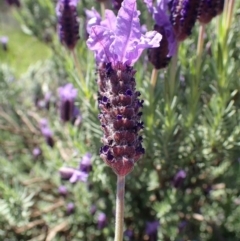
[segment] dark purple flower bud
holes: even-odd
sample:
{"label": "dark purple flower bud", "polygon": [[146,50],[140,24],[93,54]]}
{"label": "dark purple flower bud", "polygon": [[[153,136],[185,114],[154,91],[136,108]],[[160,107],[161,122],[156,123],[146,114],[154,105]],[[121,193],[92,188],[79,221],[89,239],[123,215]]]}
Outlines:
{"label": "dark purple flower bud", "polygon": [[160,43],[160,46],[161,47],[148,49],[148,56],[149,62],[151,62],[155,68],[155,69],[159,69],[164,68],[169,64],[171,57],[168,56],[168,41],[165,32],[164,28],[159,26],[155,24],[154,29],[155,30],[159,32],[162,36],[162,39]]}
{"label": "dark purple flower bud", "polygon": [[18,0],[6,0],[6,2],[9,6],[13,6],[20,7],[21,5],[20,1]]}
{"label": "dark purple flower bud", "polygon": [[34,157],[34,158],[38,158],[41,154],[41,149],[39,147],[35,147],[32,152],[32,153]]}
{"label": "dark purple flower bud", "polygon": [[1,37],[0,38],[0,42],[4,51],[7,51],[8,49],[8,45],[7,47],[8,41],[8,37],[7,36],[3,36]]}
{"label": "dark purple flower bud", "polygon": [[112,0],[112,5],[115,10],[119,10],[121,7],[121,3],[122,5],[123,0]]}
{"label": "dark purple flower bud", "polygon": [[172,183],[175,188],[177,188],[181,187],[181,186],[183,183],[187,175],[185,171],[183,170],[179,170],[181,171],[178,171],[174,177],[174,179]]}
{"label": "dark purple flower bud", "polygon": [[193,27],[197,18],[200,0],[172,0],[172,1],[169,5],[171,6],[170,13],[170,18],[176,37],[177,41],[182,41],[186,39],[191,33]]}
{"label": "dark purple flower bud", "polygon": [[67,196],[68,192],[67,188],[64,186],[60,186],[58,189],[59,194],[65,197]]}
{"label": "dark purple flower bud", "polygon": [[134,232],[132,230],[128,229],[126,231],[125,229],[124,236],[125,236],[127,241],[133,241],[134,239]]}
{"label": "dark purple flower bud", "polygon": [[62,121],[64,122],[71,121],[74,117],[74,111],[75,109],[74,102],[77,96],[77,89],[74,89],[72,84],[66,84],[65,86],[61,87],[59,87],[58,92],[60,100],[60,116]]}
{"label": "dark purple flower bud", "polygon": [[198,14],[198,19],[201,23],[205,24],[209,23],[212,19],[213,18],[222,13],[224,6],[224,0],[201,0],[200,2]]}
{"label": "dark purple flower bud", "polygon": [[101,212],[98,216],[97,220],[98,228],[98,229],[102,229],[106,227],[107,223],[107,219],[106,214],[102,213]]}
{"label": "dark purple flower bud", "polygon": [[75,210],[75,206],[74,203],[71,202],[67,204],[66,211],[68,215],[69,215],[73,214]]}
{"label": "dark purple flower bud", "polygon": [[88,173],[92,170],[92,164],[91,159],[92,155],[90,153],[86,153],[83,157],[80,163],[79,170],[83,172]]}
{"label": "dark purple flower bud", "polygon": [[152,241],[157,241],[158,239],[158,228],[160,225],[159,221],[155,221],[151,222],[147,222],[146,224],[146,228],[145,231],[146,235],[150,238],[147,240]]}
{"label": "dark purple flower bud", "polygon": [[61,43],[65,45],[68,49],[73,50],[79,38],[79,23],[77,17],[77,6],[78,0],[58,0],[58,3],[56,8],[56,12],[58,19],[58,31]]}

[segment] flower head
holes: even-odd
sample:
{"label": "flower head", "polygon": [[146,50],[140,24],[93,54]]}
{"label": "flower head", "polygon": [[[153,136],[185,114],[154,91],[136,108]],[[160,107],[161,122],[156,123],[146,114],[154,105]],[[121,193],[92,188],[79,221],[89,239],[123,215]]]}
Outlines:
{"label": "flower head", "polygon": [[84,172],[80,171],[77,169],[75,169],[71,167],[61,167],[59,170],[60,175],[63,180],[68,180],[72,183],[76,183],[77,181],[86,182],[88,177],[88,174]]}
{"label": "flower head", "polygon": [[159,225],[160,227],[159,221],[154,221],[150,222],[147,222],[146,225],[145,233],[148,235],[149,239],[149,241],[156,241],[158,240],[157,236],[158,230]]}
{"label": "flower head", "polygon": [[48,126],[48,121],[46,119],[42,119],[40,122],[40,129],[42,134],[45,138],[47,144],[51,147],[55,146],[54,145],[53,133],[52,132],[50,129],[49,124]]}
{"label": "flower head", "polygon": [[88,173],[90,172],[92,168],[92,164],[91,159],[92,155],[90,153],[86,153],[83,157],[80,163],[79,170],[83,172]]}
{"label": "flower head", "polygon": [[199,8],[198,19],[201,23],[205,24],[209,23],[212,19],[213,18],[222,12],[224,7],[224,0],[201,0],[200,3]]}
{"label": "flower head", "polygon": [[183,182],[185,179],[187,175],[185,171],[183,170],[179,170],[181,171],[178,171],[174,177],[173,181],[173,185],[175,188],[179,188],[183,183]]}
{"label": "flower head", "polygon": [[198,13],[198,11],[200,0],[170,0],[169,7],[170,5],[170,13],[171,13],[170,17],[176,37],[178,41],[182,41],[186,39],[191,33],[193,27],[196,21]]}
{"label": "flower head", "polygon": [[107,224],[107,219],[106,214],[101,212],[101,214],[100,212],[97,218],[98,228],[99,229],[103,229]]}
{"label": "flower head", "polygon": [[73,86],[70,82],[70,84],[66,84],[65,86],[59,88],[58,90],[60,101],[60,112],[61,120],[65,122],[67,121],[71,121],[73,119],[74,115],[74,107],[75,109],[74,103],[75,99],[77,96],[77,89],[73,88]]}
{"label": "flower head", "polygon": [[79,38],[79,23],[77,17],[77,6],[78,0],[58,0],[57,6],[56,8],[56,12],[58,19],[58,31],[61,43],[71,50],[74,48]]}
{"label": "flower head", "polygon": [[0,38],[0,42],[4,51],[7,51],[8,49],[8,45],[7,47],[8,43],[8,37],[7,36],[3,36],[1,37]]}
{"label": "flower head", "polygon": [[150,13],[151,13],[153,18],[155,22],[154,29],[162,35],[162,38],[160,42],[160,46],[156,48],[150,48],[148,51],[148,55],[149,61],[153,64],[156,69],[158,69],[166,67],[170,60],[172,56],[176,53],[177,43],[173,29],[168,14],[168,7],[167,0],[158,0],[155,7],[154,5],[153,7],[153,0],[144,0]]}
{"label": "flower head", "polygon": [[74,213],[75,209],[75,207],[74,203],[71,202],[67,204],[66,209],[67,214],[69,215],[73,213]]}
{"label": "flower head", "polygon": [[124,0],[116,18],[116,25],[109,28],[102,25],[98,25],[92,26],[87,44],[90,49],[95,52],[95,56],[97,61],[110,62],[114,65],[119,62],[130,65],[134,64],[140,56],[142,52],[145,48],[158,47],[162,36],[155,31],[148,32],[144,35],[142,35],[141,30],[139,19],[139,12],[136,7],[136,0]]}

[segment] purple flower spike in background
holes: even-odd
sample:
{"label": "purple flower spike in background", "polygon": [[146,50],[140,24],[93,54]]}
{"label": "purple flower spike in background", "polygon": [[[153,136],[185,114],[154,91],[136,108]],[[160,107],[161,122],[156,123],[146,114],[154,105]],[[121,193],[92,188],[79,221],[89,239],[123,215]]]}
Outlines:
{"label": "purple flower spike in background", "polygon": [[183,183],[187,175],[185,171],[183,170],[179,170],[181,171],[178,171],[174,177],[173,184],[174,187],[177,188],[181,187],[181,186]]}
{"label": "purple flower spike in background", "polygon": [[73,214],[75,210],[75,206],[74,203],[71,202],[67,204],[66,211],[68,215],[69,215]]}
{"label": "purple flower spike in background", "polygon": [[74,102],[77,96],[77,89],[74,89],[73,85],[71,83],[66,85],[62,87],[59,87],[58,91],[60,100],[60,116],[62,121],[64,122],[71,121],[74,117],[74,111],[75,105],[74,107]]}
{"label": "purple flower spike in background", "polygon": [[35,147],[32,152],[32,153],[35,159],[36,158],[37,159],[41,154],[42,153],[40,148],[39,147]]}
{"label": "purple flower spike in background", "polygon": [[107,219],[106,214],[102,213],[101,212],[98,216],[97,220],[98,228],[99,229],[104,229],[102,228],[106,227],[107,223]]}
{"label": "purple flower spike in background", "polygon": [[65,45],[70,50],[74,49],[75,45],[76,45],[79,38],[79,24],[77,16],[77,6],[78,0],[58,0],[58,3],[56,8],[56,12],[58,19],[58,31],[61,43]]}
{"label": "purple flower spike in background", "polygon": [[40,129],[42,134],[45,138],[47,144],[51,147],[55,146],[54,145],[54,143],[53,134],[48,125],[48,121],[46,119],[42,119],[40,122]]}
{"label": "purple flower spike in background", "polygon": [[0,42],[4,51],[7,51],[8,49],[8,37],[7,36],[4,36],[0,37]]}
{"label": "purple flower spike in background", "polygon": [[198,17],[199,22],[200,22],[203,24],[208,24],[212,19],[213,18],[222,13],[224,6],[224,0],[200,0],[199,10]]}
{"label": "purple flower spike in background", "polygon": [[190,35],[197,18],[200,0],[170,0],[169,7],[170,5],[170,13],[171,13],[170,17],[176,37],[178,41],[183,41]]}
{"label": "purple flower spike in background", "polygon": [[160,225],[159,221],[154,221],[152,222],[147,222],[146,225],[145,233],[147,234],[149,238],[148,240],[151,241],[157,241],[158,239],[158,229]]}
{"label": "purple flower spike in background", "polygon": [[67,188],[64,186],[60,186],[58,189],[59,194],[65,197],[67,196],[68,192]]}
{"label": "purple flower spike in background", "polygon": [[83,172],[88,173],[92,170],[92,164],[91,159],[92,155],[90,153],[86,153],[83,157],[80,163],[79,170]]}
{"label": "purple flower spike in background", "polygon": [[74,168],[68,167],[62,167],[59,169],[59,173],[62,180],[69,180],[72,176],[75,170]]}
{"label": "purple flower spike in background", "polygon": [[160,42],[160,46],[157,48],[150,48],[148,51],[148,57],[150,62],[154,65],[155,69],[159,69],[163,68],[167,66],[171,58],[176,52],[177,47],[177,43],[174,32],[170,20],[170,18],[167,13],[168,13],[168,0],[158,0],[156,4],[156,7],[153,7],[153,0],[144,0],[150,13],[151,13],[155,22],[154,29],[162,35],[162,38]]}
{"label": "purple flower spike in background", "polygon": [[[99,118],[104,134],[103,145],[100,151],[100,155],[107,165],[110,166],[117,175],[124,176],[131,172],[135,164],[144,153],[144,149],[142,146],[142,137],[138,135],[139,131],[143,128],[143,124],[140,119],[142,113],[140,110],[143,105],[143,101],[139,99],[140,94],[135,88],[136,85],[134,76],[135,72],[131,66],[136,62],[145,48],[158,47],[161,39],[161,35],[155,31],[148,32],[144,35],[142,34],[136,4],[136,0],[124,0],[116,18],[112,11],[106,11],[106,18],[98,25],[92,26],[87,44],[90,49],[94,51],[97,62],[104,62],[98,68],[99,78],[97,82],[99,87],[99,96],[98,101],[101,112]],[[112,24],[114,20],[117,24]]]}

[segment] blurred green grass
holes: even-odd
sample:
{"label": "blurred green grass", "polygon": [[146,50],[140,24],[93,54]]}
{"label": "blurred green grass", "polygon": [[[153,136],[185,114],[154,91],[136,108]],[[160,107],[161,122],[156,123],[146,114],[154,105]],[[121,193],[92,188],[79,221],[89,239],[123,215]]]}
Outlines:
{"label": "blurred green grass", "polygon": [[6,36],[9,38],[8,47],[8,51],[4,51],[2,47],[0,47],[0,62],[7,64],[17,72],[14,73],[18,76],[26,72],[29,66],[40,60],[45,60],[51,56],[51,50],[42,43],[30,35],[28,35],[22,31],[21,27],[18,22],[14,18],[14,13],[15,9],[9,9],[4,5],[0,5],[0,36]]}

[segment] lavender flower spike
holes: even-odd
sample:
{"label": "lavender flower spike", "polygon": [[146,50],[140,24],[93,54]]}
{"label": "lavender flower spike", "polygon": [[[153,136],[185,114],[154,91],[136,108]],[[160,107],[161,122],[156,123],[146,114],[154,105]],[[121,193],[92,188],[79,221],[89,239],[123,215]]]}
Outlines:
{"label": "lavender flower spike", "polygon": [[[136,85],[134,76],[135,72],[130,65],[134,64],[140,56],[143,49],[151,47],[158,47],[162,36],[155,31],[147,32],[144,36],[141,32],[141,28],[138,17],[139,13],[136,7],[136,0],[124,0],[121,8],[116,19],[116,25],[111,25],[109,21],[103,21],[98,25],[92,27],[89,38],[87,42],[89,48],[94,51],[97,61],[104,62],[98,67],[99,78],[97,82],[99,87],[99,97],[98,99],[100,111],[99,117],[104,135],[102,139],[103,145],[100,150],[100,155],[107,165],[111,167],[116,174],[120,176],[124,176],[131,172],[135,164],[144,153],[144,149],[142,146],[142,137],[138,135],[139,131],[143,128],[143,124],[140,120],[142,113],[140,110],[143,105],[143,101],[139,99],[140,94],[135,88]],[[113,15],[108,15],[108,19],[115,19]]]}
{"label": "lavender flower spike", "polygon": [[73,119],[74,109],[74,103],[75,99],[77,96],[77,89],[74,89],[72,84],[66,84],[65,86],[61,87],[60,86],[58,90],[60,101],[60,112],[61,120],[65,122],[67,121],[71,121]]}
{"label": "lavender flower spike", "polygon": [[77,17],[77,6],[78,0],[58,0],[57,6],[56,8],[56,12],[58,19],[58,31],[61,43],[65,45],[68,49],[73,50],[79,38],[79,23]]}

